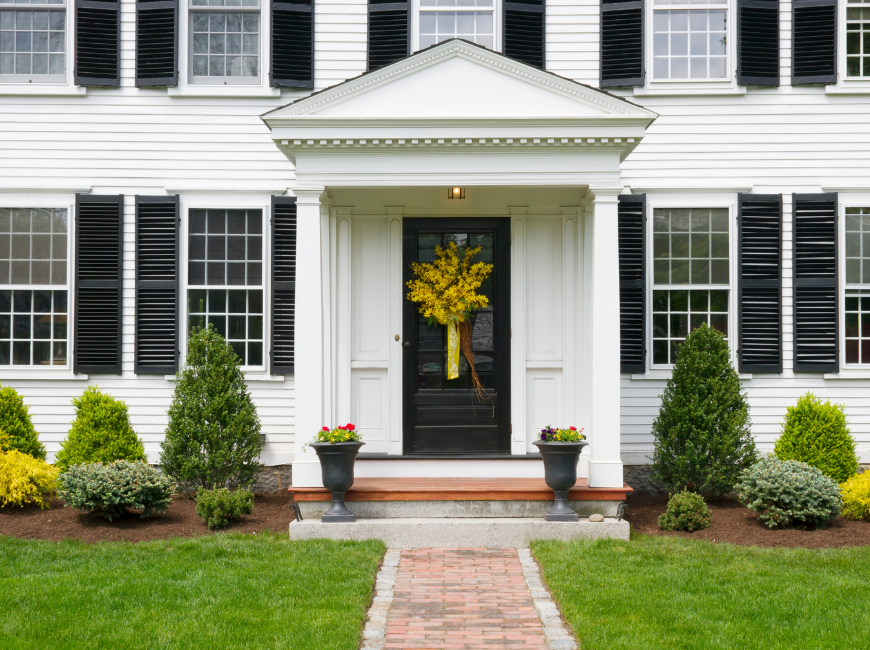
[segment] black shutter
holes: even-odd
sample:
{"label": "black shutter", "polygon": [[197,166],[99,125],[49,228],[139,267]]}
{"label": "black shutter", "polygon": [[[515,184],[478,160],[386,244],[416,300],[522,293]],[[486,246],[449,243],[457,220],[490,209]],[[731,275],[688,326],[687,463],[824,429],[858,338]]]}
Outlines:
{"label": "black shutter", "polygon": [[272,197],[271,237],[272,241],[272,295],[271,344],[271,374],[292,374],[294,370],[295,346],[295,302],[297,209],[295,197]]}
{"label": "black shutter", "polygon": [[737,0],[737,79],[739,84],[748,85],[756,85],[779,86],[779,0]]}
{"label": "black shutter", "polygon": [[792,7],[792,84],[833,84],[837,82],[837,7],[836,0],[793,0]]}
{"label": "black shutter", "polygon": [[644,26],[643,14],[644,9],[642,0],[601,0],[600,30],[600,87],[619,87],[642,86],[644,82],[643,30]]}
{"label": "black shutter", "polygon": [[178,196],[151,197],[136,196],[136,311],[134,372],[139,373],[170,374],[178,370],[179,340],[178,285],[179,218],[178,211]]}
{"label": "black shutter", "polygon": [[369,0],[368,9],[368,70],[373,70],[390,64],[410,54],[410,2],[396,2],[389,0]]}
{"label": "black shutter", "polygon": [[782,195],[766,195],[738,194],[738,353],[740,372],[782,373]]}
{"label": "black shutter", "polygon": [[794,194],[793,230],[794,246],[794,371],[799,372],[838,372],[838,328],[837,197],[835,193],[823,194]]}
{"label": "black shutter", "polygon": [[507,56],[543,70],[545,66],[545,5],[544,0],[526,0],[522,2],[513,2],[506,0],[503,5],[503,53]]}
{"label": "black shutter", "polygon": [[89,86],[119,86],[120,54],[120,0],[76,0],[75,23],[75,66],[74,77],[76,85]]}
{"label": "black shutter", "polygon": [[74,373],[110,373],[121,374],[122,304],[123,195],[113,196],[77,195],[76,208],[75,257],[75,306]]}
{"label": "black shutter", "polygon": [[136,7],[136,83],[137,87],[162,86],[175,86],[177,82],[177,60],[178,0],[137,0]]}
{"label": "black shutter", "polygon": [[270,79],[272,87],[313,88],[314,76],[314,0],[297,0],[296,2],[273,0],[271,5],[272,15],[271,42],[271,62]]}
{"label": "black shutter", "polygon": [[646,306],[645,293],[645,251],[646,247],[645,208],[645,194],[636,195],[619,195],[618,214],[620,333],[621,372],[644,373],[646,356],[645,317]]}

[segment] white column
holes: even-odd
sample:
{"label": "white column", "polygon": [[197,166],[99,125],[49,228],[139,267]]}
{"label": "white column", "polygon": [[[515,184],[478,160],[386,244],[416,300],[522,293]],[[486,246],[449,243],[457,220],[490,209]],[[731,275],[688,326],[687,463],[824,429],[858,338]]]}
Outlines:
{"label": "white column", "polygon": [[583,334],[588,352],[584,370],[584,383],[588,391],[589,418],[587,431],[590,444],[589,482],[591,487],[623,487],[623,471],[620,450],[620,335],[618,245],[618,195],[621,188],[592,186],[587,202],[585,216],[586,253],[592,257],[586,267],[591,277],[586,278],[585,309],[589,317]]}
{"label": "white column", "polygon": [[328,244],[323,233],[328,231],[328,211],[322,209],[324,187],[306,187],[294,189],[297,200],[297,242],[296,265],[294,396],[295,422],[294,430],[295,452],[292,481],[294,487],[322,487],[320,466],[315,453],[309,446],[304,452],[302,446],[311,440],[319,429],[325,424],[329,406],[325,382],[326,375],[324,365],[327,358],[324,314],[328,296],[324,296],[324,288],[329,286],[324,271]]}

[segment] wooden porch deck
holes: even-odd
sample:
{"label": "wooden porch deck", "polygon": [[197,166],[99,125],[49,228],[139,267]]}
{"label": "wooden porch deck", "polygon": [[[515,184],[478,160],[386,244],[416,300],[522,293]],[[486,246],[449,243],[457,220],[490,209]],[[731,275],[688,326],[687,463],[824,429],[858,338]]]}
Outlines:
{"label": "wooden porch deck", "polygon": [[[543,479],[517,478],[357,478],[353,486],[346,494],[346,501],[552,501],[553,493]],[[623,501],[633,489],[625,483],[622,488],[590,488],[586,478],[581,478],[569,492],[568,499],[574,501]],[[293,493],[295,501],[331,501],[331,494],[324,488],[314,488],[292,487],[288,490]]]}

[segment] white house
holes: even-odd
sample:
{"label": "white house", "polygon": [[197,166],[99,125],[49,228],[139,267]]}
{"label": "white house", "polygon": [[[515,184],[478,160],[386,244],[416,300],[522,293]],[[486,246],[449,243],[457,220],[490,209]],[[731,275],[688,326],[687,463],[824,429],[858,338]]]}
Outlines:
{"label": "white house", "polygon": [[[644,465],[652,451],[651,427],[676,346],[689,329],[704,321],[726,333],[750,400],[754,435],[762,449],[772,448],[785,409],[807,390],[844,404],[864,463],[870,461],[870,55],[870,8],[855,0],[580,1],[431,0],[377,1],[147,0],[0,0],[0,381],[21,391],[50,454],[57,451],[73,417],[70,400],[92,383],[123,399],[154,463],[189,326],[214,322],[241,355],[266,434],[263,462],[293,465],[293,486],[314,487],[320,480],[316,457],[301,448],[321,426],[355,422],[367,442],[357,476],[534,477],[543,471],[531,454],[535,431],[548,424],[585,426],[591,445],[580,470],[592,487],[622,488],[624,466]],[[405,295],[411,264],[448,240],[478,246],[494,266],[489,309],[476,315],[472,340],[478,369],[494,404],[474,404],[465,377],[447,383],[441,331],[424,325]]]}

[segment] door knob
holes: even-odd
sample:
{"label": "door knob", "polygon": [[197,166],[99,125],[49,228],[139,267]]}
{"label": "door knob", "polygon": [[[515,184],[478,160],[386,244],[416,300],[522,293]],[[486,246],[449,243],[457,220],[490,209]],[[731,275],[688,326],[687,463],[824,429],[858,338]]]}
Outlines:
{"label": "door knob", "polygon": [[410,348],[411,345],[410,342],[405,342],[403,347]]}

